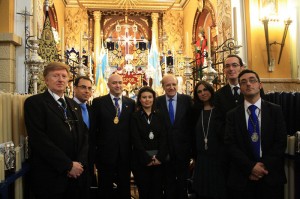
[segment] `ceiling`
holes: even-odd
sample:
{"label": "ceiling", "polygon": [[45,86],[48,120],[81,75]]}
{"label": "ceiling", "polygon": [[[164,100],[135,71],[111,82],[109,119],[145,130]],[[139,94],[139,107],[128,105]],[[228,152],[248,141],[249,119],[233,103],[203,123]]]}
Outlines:
{"label": "ceiling", "polygon": [[89,10],[126,10],[133,11],[154,12],[152,11],[162,12],[171,9],[179,10],[183,9],[186,4],[189,0],[65,0],[66,6],[69,7],[75,7],[82,6]]}

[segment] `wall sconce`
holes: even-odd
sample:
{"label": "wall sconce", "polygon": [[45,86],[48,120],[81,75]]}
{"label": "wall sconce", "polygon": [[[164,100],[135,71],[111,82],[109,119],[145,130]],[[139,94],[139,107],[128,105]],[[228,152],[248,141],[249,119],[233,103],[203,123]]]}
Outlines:
{"label": "wall sconce", "polygon": [[269,18],[265,17],[262,20],[262,22],[264,26],[265,37],[267,50],[268,64],[270,67],[272,64],[270,54],[270,48],[274,43],[274,45],[278,44],[282,47],[280,47],[280,51],[278,60],[278,64],[280,63],[281,57],[285,42],[289,26],[291,24],[292,20],[289,19],[284,21],[285,27],[284,26],[284,31],[281,43],[279,43],[275,41],[271,43],[269,41],[269,34],[268,30]]}

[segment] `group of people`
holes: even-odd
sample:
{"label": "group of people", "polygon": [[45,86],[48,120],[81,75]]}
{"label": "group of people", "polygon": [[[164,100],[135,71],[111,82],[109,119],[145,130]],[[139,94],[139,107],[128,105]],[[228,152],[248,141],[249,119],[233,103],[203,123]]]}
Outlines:
{"label": "group of people", "polygon": [[[146,85],[139,90],[136,102],[122,95],[123,87],[122,76],[113,73],[108,79],[109,94],[94,99],[91,106],[86,105],[92,93],[92,81],[86,77],[78,77],[74,84],[74,99],[67,98],[64,94],[69,79],[68,68],[65,64],[53,62],[44,68],[44,78],[48,89],[43,93],[28,98],[24,104],[25,119],[30,145],[30,177],[33,195],[37,199],[89,198],[89,187],[96,168],[98,172],[99,199],[130,199],[130,180],[132,171],[138,190],[140,199],[188,199],[188,178],[192,179],[192,187],[198,199],[265,199],[270,198],[281,199],[283,195],[283,185],[286,180],[284,170],[284,153],[286,145],[286,134],[284,120],[280,107],[262,99],[263,92],[258,73],[244,68],[241,58],[236,55],[229,55],[224,61],[224,71],[229,83],[217,91],[207,82],[201,81],[196,84],[193,97],[177,92],[178,82],[175,76],[170,74],[163,76],[162,85],[165,94],[157,97],[155,91]],[[191,159],[195,162],[192,166]]]}

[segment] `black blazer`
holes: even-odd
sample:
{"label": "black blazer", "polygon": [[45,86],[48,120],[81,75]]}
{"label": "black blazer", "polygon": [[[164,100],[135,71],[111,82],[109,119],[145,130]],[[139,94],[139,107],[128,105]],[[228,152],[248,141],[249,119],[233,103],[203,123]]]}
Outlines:
{"label": "black blazer", "polygon": [[[283,115],[281,109],[281,107],[272,103],[262,100],[261,109],[261,144],[262,156],[260,161],[264,164],[269,173],[261,179],[263,184],[264,183],[271,185],[277,185],[284,184],[286,180],[284,169],[284,154],[287,141],[286,142],[287,137]],[[244,104],[243,104],[228,112],[226,119],[225,142],[227,146],[231,160],[228,184],[234,189],[242,189],[246,186],[253,167],[256,163],[251,146],[251,139],[249,136],[247,129]]]}
{"label": "black blazer", "polygon": [[[225,86],[217,90],[214,97],[214,105],[220,110],[224,117],[225,120],[226,114],[226,113],[234,108],[239,105],[243,103],[244,99],[244,95],[240,94],[237,102],[236,102],[232,92],[231,88],[229,84],[226,84]],[[262,88],[260,91],[260,95],[263,100],[264,98],[264,91]]]}
{"label": "black blazer", "polygon": [[243,95],[239,95],[239,98],[237,103],[236,104],[235,99],[232,93],[231,86],[228,84],[218,90],[215,94],[214,99],[214,103],[215,107],[217,107],[225,117],[227,112],[232,109],[236,107],[237,105],[242,104],[244,99]]}
{"label": "black blazer", "polygon": [[[64,112],[48,91],[47,89],[44,93],[32,96],[26,99],[24,106],[25,122],[29,139],[29,145],[31,150],[30,157],[30,170],[32,186],[36,193],[44,194],[53,193],[63,193],[67,188],[70,178],[67,177],[67,171],[72,163],[72,161],[77,161],[82,163],[87,169],[88,159],[88,132],[82,119],[81,110],[78,104],[70,98],[66,97],[65,98],[68,108],[68,113],[72,119],[74,124],[74,130],[70,131],[69,125],[65,122]],[[78,181],[82,178],[80,177]]]}
{"label": "black blazer", "polygon": [[188,161],[191,157],[191,146],[192,128],[190,124],[192,100],[190,96],[182,94],[177,93],[177,102],[175,120],[172,126],[169,116],[166,100],[166,96],[164,95],[157,97],[157,107],[163,114],[165,121],[168,134],[167,140],[168,138],[169,151],[171,159],[174,157],[179,160]]}
{"label": "black blazer", "polygon": [[[133,148],[133,154],[134,162],[140,162],[138,163],[145,166],[152,161],[152,157],[145,151],[150,150],[158,150],[158,152],[155,157],[162,162],[165,161],[168,153],[167,140],[167,134],[164,119],[161,113],[158,111],[153,112],[150,118],[151,122],[152,123],[148,124],[143,111],[137,111],[133,113],[131,123],[131,133]],[[154,138],[150,140],[149,136],[150,132],[153,132]]]}
{"label": "black blazer", "polygon": [[122,107],[118,125],[113,123],[114,119],[116,115],[116,110],[111,98],[109,94],[104,96],[93,99],[92,108],[93,116],[96,138],[96,163],[98,167],[103,165],[107,166],[114,165],[118,164],[118,158],[127,159],[129,160],[130,156],[131,147],[130,138],[130,121],[131,115],[134,110],[135,103],[133,100],[123,96],[122,99]]}

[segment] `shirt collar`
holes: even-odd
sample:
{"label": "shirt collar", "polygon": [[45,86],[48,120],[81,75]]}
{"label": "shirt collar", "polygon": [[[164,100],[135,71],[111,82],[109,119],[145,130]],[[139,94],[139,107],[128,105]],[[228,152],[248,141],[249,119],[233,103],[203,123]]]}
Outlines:
{"label": "shirt collar", "polygon": [[[177,101],[177,94],[176,92],[175,96],[172,97],[173,101]],[[172,99],[166,95],[166,100],[169,101],[169,99]]]}
{"label": "shirt collar", "polygon": [[78,98],[74,97],[73,100],[77,102],[79,104],[84,104],[84,102],[81,102]]}
{"label": "shirt collar", "polygon": [[[253,105],[255,105],[260,111],[261,109],[261,98],[258,98],[260,99],[256,101]],[[251,103],[245,100],[244,103],[245,110],[248,110],[249,106],[252,105]]]}
{"label": "shirt collar", "polygon": [[48,91],[52,97],[53,97],[55,101],[59,101],[57,100],[61,98],[65,99],[64,96],[64,95],[61,97],[56,94],[49,89],[48,90]]}
{"label": "shirt collar", "polygon": [[112,101],[114,101],[114,98],[119,98],[119,100],[122,100],[122,95],[121,95],[117,97],[113,95],[110,93],[110,98],[111,96]]}

